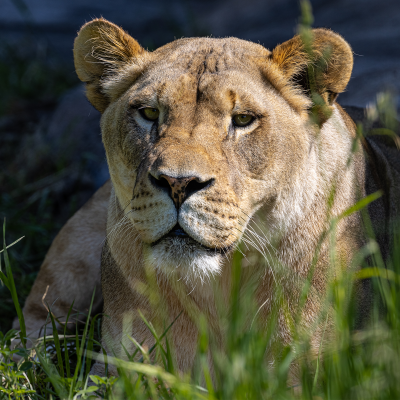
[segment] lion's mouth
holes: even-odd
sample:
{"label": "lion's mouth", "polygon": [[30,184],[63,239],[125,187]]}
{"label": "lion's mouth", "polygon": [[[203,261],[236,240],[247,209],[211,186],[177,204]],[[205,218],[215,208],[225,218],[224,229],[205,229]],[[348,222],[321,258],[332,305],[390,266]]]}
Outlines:
{"label": "lion's mouth", "polygon": [[163,237],[176,237],[185,238],[189,238],[189,236],[181,227],[178,223]]}
{"label": "lion's mouth", "polygon": [[211,252],[225,254],[231,250],[232,246],[221,248],[208,247],[197,241],[187,234],[181,226],[177,223],[171,230],[155,242],[151,243],[151,247],[157,246],[161,242],[169,239],[176,238],[181,239],[189,245],[195,245],[204,249]]}
{"label": "lion's mouth", "polygon": [[201,247],[201,244],[189,236],[178,223],[170,230],[170,231],[154,242],[150,244],[153,247],[159,244],[160,242],[169,238],[179,238],[188,242],[191,242],[197,244]]}

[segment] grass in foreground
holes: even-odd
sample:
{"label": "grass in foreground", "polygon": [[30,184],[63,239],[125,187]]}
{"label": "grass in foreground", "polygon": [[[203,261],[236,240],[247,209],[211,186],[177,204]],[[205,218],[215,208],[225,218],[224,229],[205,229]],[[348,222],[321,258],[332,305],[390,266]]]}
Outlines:
{"label": "grass in foreground", "polygon": [[[197,363],[191,374],[182,375],[174,368],[174,352],[167,328],[158,333],[149,322],[155,341],[154,348],[147,349],[136,343],[136,352],[130,355],[131,362],[112,357],[105,358],[107,363],[117,366],[120,378],[91,376],[95,386],[88,386],[89,371],[94,358],[103,357],[97,334],[99,317],[89,318],[80,330],[74,332],[51,330],[48,335],[38,340],[33,350],[25,350],[24,345],[25,331],[6,247],[2,247],[5,272],[0,273],[1,279],[10,291],[21,322],[21,334],[11,330],[7,334],[0,333],[0,399],[49,399],[53,398],[72,399],[79,395],[86,399],[95,393],[107,399],[278,399],[351,399],[394,399],[400,396],[399,364],[400,348],[400,235],[396,233],[394,252],[387,269],[368,266],[364,260],[365,268],[358,272],[346,272],[330,282],[326,300],[336,321],[335,340],[325,347],[323,357],[310,354],[310,336],[293,328],[293,340],[287,346],[273,340],[279,310],[285,307],[285,299],[283,295],[261,330],[252,291],[240,288],[240,280],[242,256],[238,251],[234,256],[229,310],[221,315],[221,324],[226,340],[222,349],[215,345],[205,318],[200,316],[200,334],[197,353]],[[355,305],[350,296],[355,281],[370,278],[376,294],[370,320],[362,330],[355,330]],[[295,361],[299,364],[300,387],[288,387],[289,366]],[[372,239],[363,252],[379,260],[379,250]],[[18,349],[11,350],[11,340],[17,336],[21,344]],[[213,358],[214,374],[210,369],[207,356],[210,350]],[[22,358],[17,364],[11,360],[14,353]],[[271,354],[274,358],[273,369],[270,364]],[[249,326],[249,314],[254,323]],[[54,322],[53,316],[49,313],[49,319]]]}

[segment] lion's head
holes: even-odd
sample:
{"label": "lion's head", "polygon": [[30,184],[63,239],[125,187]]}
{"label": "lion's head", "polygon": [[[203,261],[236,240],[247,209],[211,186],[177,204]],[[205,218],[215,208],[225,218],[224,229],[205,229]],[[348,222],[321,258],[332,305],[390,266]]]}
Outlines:
{"label": "lion's head", "polygon": [[101,18],[87,23],[79,32],[74,48],[75,64],[79,78],[87,84],[87,98],[102,114],[101,127],[110,173],[120,210],[139,235],[147,263],[163,270],[179,267],[203,276],[218,272],[225,253],[230,251],[239,241],[251,217],[262,207],[270,230],[280,230],[290,225],[311,201],[314,177],[309,175],[315,131],[308,121],[308,110],[313,105],[309,91],[309,67],[315,68],[315,87],[326,108],[332,108],[337,95],[345,89],[352,70],[352,53],[348,44],[338,35],[328,30],[318,29],[313,31],[313,54],[308,53],[300,37],[295,37],[270,51],[258,44],[233,38],[194,38],[177,40],[149,53],[119,27]]}

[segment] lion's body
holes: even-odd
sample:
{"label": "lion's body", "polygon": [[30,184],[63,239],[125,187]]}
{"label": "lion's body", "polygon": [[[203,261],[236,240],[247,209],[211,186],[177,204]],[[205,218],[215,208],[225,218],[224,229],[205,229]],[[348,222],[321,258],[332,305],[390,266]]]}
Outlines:
{"label": "lion's body", "polygon": [[[231,253],[241,239],[250,240],[256,227],[262,226],[263,252],[273,251],[276,258],[287,270],[279,283],[293,301],[288,307],[294,312],[299,280],[307,278],[320,239],[328,227],[330,216],[338,216],[366,195],[366,158],[361,148],[352,153],[356,136],[355,125],[335,101],[337,94],[344,90],[352,71],[351,49],[341,37],[327,30],[315,30],[316,53],[323,54],[324,44],[329,43],[331,60],[315,85],[328,113],[320,117],[321,130],[308,122],[309,97],[292,80],[307,66],[307,55],[297,37],[270,52],[259,45],[237,39],[181,39],[148,54],[119,27],[98,19],[84,26],[76,39],[74,53],[78,76],[87,84],[89,101],[104,114],[100,123],[112,181],[98,191],[90,204],[76,214],[56,238],[25,307],[25,313],[30,314],[28,327],[35,331],[45,320],[45,310],[40,314],[36,310],[46,285],[50,285],[48,299],[63,298],[57,314],[62,315],[75,298],[77,308],[87,308],[91,291],[99,283],[101,238],[107,236],[102,255],[101,270],[104,305],[103,343],[109,352],[124,356],[120,346],[127,332],[150,347],[155,339],[139,316],[138,309],[152,322],[162,318],[169,323],[180,315],[171,328],[179,369],[188,370],[193,364],[197,342],[196,318],[202,312],[216,332],[218,323],[215,284],[222,301],[228,301],[231,278]],[[260,307],[260,316],[266,318],[274,301],[274,267],[260,257],[243,269],[242,284],[253,285]],[[322,243],[301,325],[308,330],[317,320],[329,273],[329,242],[327,238]],[[349,265],[354,253],[366,243],[360,215],[355,213],[339,222],[336,233],[337,249],[342,265]],[[163,307],[152,307],[146,289],[153,281],[160,290]],[[282,314],[278,321],[278,336],[284,341],[290,341],[290,331]],[[233,126],[232,115],[252,115],[252,123],[243,127]],[[146,107],[159,110],[157,122],[146,120],[138,109]],[[322,331],[317,325],[312,345],[317,352]],[[61,271],[59,259],[71,266]],[[250,260],[255,249],[245,251]],[[61,242],[72,245],[68,248],[59,247]],[[174,187],[175,183],[183,186],[178,191]]]}

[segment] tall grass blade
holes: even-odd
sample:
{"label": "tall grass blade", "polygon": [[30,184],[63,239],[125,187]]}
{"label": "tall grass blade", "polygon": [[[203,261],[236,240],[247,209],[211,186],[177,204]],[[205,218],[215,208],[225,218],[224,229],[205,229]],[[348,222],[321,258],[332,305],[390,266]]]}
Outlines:
{"label": "tall grass blade", "polygon": [[60,370],[60,374],[63,378],[64,376],[64,371],[62,355],[60,343],[58,333],[56,326],[55,320],[51,311],[51,309],[48,304],[47,306],[49,311],[49,315],[51,320],[53,333],[53,339],[55,346],[57,356],[58,366]]}
{"label": "tall grass blade", "polygon": [[20,336],[21,342],[24,348],[26,348],[26,329],[24,317],[20,306],[13,276],[11,266],[8,255],[6,243],[5,239],[6,225],[6,219],[4,219],[3,228],[3,253],[4,259],[7,275],[7,280],[6,278],[8,284],[5,283],[8,289],[10,290],[12,298],[17,314],[20,326]]}
{"label": "tall grass blade", "polygon": [[64,326],[64,352],[65,366],[66,374],[67,378],[70,378],[70,364],[68,348],[67,343],[67,337],[66,339],[67,333],[67,329],[68,323],[73,307],[74,301],[73,301],[68,311],[66,319]]}
{"label": "tall grass blade", "polygon": [[[80,369],[82,361],[83,350],[85,349],[86,337],[90,321],[91,313],[95,295],[95,289],[94,289],[86,321],[80,345],[79,346],[79,350],[77,347],[77,363],[75,371],[73,376],[72,381],[70,388],[70,397],[71,397],[74,391],[77,384],[78,376]],[[76,341],[79,343],[79,340]]]}

